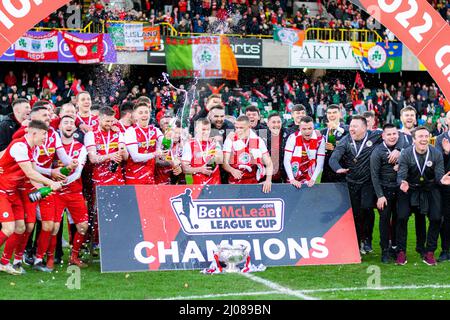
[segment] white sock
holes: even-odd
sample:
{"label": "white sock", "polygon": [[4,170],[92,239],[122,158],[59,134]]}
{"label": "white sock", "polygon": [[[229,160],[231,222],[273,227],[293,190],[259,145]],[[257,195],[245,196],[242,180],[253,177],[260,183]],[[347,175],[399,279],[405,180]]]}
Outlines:
{"label": "white sock", "polygon": [[14,258],[13,265],[15,265],[20,262],[22,262],[22,260],[16,259],[15,260]]}

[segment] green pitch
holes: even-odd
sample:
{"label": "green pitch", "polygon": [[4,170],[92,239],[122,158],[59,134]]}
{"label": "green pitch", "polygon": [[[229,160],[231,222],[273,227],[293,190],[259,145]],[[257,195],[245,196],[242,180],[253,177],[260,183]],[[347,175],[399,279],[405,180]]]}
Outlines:
{"label": "green pitch", "polygon": [[[67,264],[56,268],[52,274],[39,273],[26,266],[27,274],[22,276],[13,276],[0,272],[0,299],[85,299],[89,300],[102,299],[218,299],[241,300],[263,299],[267,300],[282,299],[444,299],[450,299],[450,262],[441,263],[434,267],[426,266],[415,252],[414,218],[410,222],[409,235],[408,262],[407,266],[397,266],[393,263],[385,265],[380,262],[380,253],[377,224],[374,232],[373,253],[363,256],[362,264],[348,265],[292,267],[269,267],[265,272],[253,273],[248,277],[238,274],[203,275],[197,271],[173,271],[100,274],[100,263],[95,263],[88,268],[81,270],[80,289],[73,288],[76,284],[67,272]],[[67,282],[73,289],[66,287]],[[67,259],[68,253],[63,257]]]}

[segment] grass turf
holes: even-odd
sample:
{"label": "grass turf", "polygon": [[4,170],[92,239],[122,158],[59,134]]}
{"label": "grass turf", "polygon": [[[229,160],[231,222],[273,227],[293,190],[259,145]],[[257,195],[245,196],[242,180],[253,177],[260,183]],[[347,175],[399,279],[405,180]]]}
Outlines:
{"label": "grass turf", "polygon": [[[173,271],[100,274],[100,263],[95,263],[81,271],[80,289],[70,289],[65,285],[71,275],[67,273],[67,264],[57,267],[52,274],[41,273],[26,267],[27,274],[22,276],[12,276],[4,273],[0,273],[0,299],[86,299],[90,300],[105,299],[154,299],[180,297],[193,297],[197,299],[212,299],[245,300],[259,299],[272,300],[299,299],[298,296],[286,294],[286,292],[273,293],[275,290],[237,274],[213,275],[203,275],[197,271]],[[408,264],[404,266],[397,266],[393,263],[385,265],[380,262],[380,253],[377,220],[374,232],[374,252],[364,256],[362,264],[327,266],[280,267],[270,267],[264,272],[253,274],[292,290],[297,290],[301,293],[318,299],[409,299],[450,299],[450,262],[441,263],[434,267],[426,266],[414,250],[415,246],[414,219],[412,218],[409,225],[408,254]],[[371,290],[367,288],[368,279],[372,274],[367,271],[370,266],[379,266],[381,287],[443,285],[448,287],[440,288],[394,288],[387,290]],[[359,288],[356,290],[341,291],[343,288]],[[334,289],[327,291],[313,291],[319,289]],[[226,295],[208,297],[205,295]],[[251,293],[248,295],[237,295],[243,293]],[[63,257],[67,260],[68,252]],[[260,293],[272,292],[268,294]]]}

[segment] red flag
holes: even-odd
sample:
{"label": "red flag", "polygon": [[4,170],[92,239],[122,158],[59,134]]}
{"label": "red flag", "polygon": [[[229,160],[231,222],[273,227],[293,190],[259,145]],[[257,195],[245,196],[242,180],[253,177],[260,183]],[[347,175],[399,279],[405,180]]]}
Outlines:
{"label": "red flag", "polygon": [[58,89],[57,85],[53,82],[52,81],[49,77],[45,76],[43,80],[43,89],[44,89],[48,88],[52,94],[54,94],[56,93]]}
{"label": "red flag", "polygon": [[89,40],[84,40],[66,32],[62,32],[63,37],[76,61],[83,64],[99,63],[103,61],[104,56],[103,33]]}
{"label": "red flag", "polygon": [[81,85],[81,81],[80,81],[76,79],[74,79],[72,85],[70,89],[75,93],[73,94],[77,95],[79,92],[84,91],[84,86]]}
{"label": "red flag", "polygon": [[355,83],[355,85],[357,85],[359,89],[365,88],[363,81],[359,73],[360,72],[356,72]]}

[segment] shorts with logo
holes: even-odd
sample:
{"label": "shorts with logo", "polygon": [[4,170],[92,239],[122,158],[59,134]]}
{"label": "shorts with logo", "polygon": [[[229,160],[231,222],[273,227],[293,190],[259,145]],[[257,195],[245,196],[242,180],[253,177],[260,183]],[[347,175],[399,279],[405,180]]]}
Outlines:
{"label": "shorts with logo", "polygon": [[57,204],[56,202],[57,212],[63,213],[64,209],[68,210],[71,216],[74,223],[77,224],[89,221],[88,220],[88,212],[86,204],[82,192],[78,193],[71,193],[59,194],[57,198]]}
{"label": "shorts with logo", "polygon": [[20,196],[16,193],[8,194],[0,190],[0,223],[11,222],[24,219],[24,208]]}

